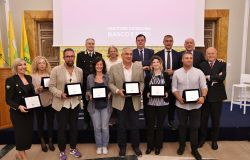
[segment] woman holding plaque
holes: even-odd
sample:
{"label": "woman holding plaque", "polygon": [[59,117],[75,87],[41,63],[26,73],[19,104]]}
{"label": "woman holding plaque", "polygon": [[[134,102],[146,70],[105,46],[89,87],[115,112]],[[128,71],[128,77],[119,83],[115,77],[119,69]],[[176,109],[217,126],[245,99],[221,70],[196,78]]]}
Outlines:
{"label": "woman holding plaque", "polygon": [[39,94],[41,100],[42,106],[43,107],[36,108],[35,111],[37,122],[38,132],[41,143],[41,147],[43,152],[47,152],[48,150],[45,140],[44,123],[44,117],[46,116],[47,127],[48,133],[48,146],[51,151],[55,151],[55,148],[52,141],[53,133],[54,114],[54,110],[51,106],[52,102],[52,97],[53,97],[51,92],[49,92],[47,84],[49,79],[51,69],[50,65],[48,61],[45,57],[41,56],[38,56],[33,60],[32,65],[32,72],[33,86],[34,84],[36,94]]}
{"label": "woman holding plaque", "polygon": [[[93,123],[94,128],[95,140],[97,148],[96,153],[99,154],[107,154],[108,152],[108,148],[107,148],[109,140],[109,119],[112,112],[111,102],[109,101],[111,93],[108,93],[107,88],[109,79],[107,74],[106,72],[106,68],[105,61],[101,58],[96,58],[93,63],[94,69],[94,74],[90,74],[87,78],[87,90],[86,95],[89,100],[90,100],[87,108]],[[103,92],[98,92],[98,91],[102,91]]]}
{"label": "woman holding plaque", "polygon": [[154,149],[156,155],[159,155],[163,144],[163,127],[164,121],[167,115],[168,108],[169,102],[168,97],[168,93],[170,90],[170,79],[168,75],[164,72],[163,71],[163,65],[162,60],[161,58],[157,56],[153,56],[151,59],[150,64],[151,74],[147,75],[145,78],[144,84],[143,101],[145,107],[144,111],[146,116],[145,117],[147,122],[146,126],[147,130],[147,147],[146,154],[150,154]]}
{"label": "woman holding plaque", "polygon": [[6,79],[5,87],[6,91],[5,92],[6,102],[10,107],[10,118],[13,125],[17,154],[16,152],[15,158],[21,160],[26,160],[28,159],[25,151],[26,150],[30,149],[32,143],[33,123],[33,113],[32,109],[27,109],[27,106],[24,99],[26,97],[34,96],[35,94],[34,87],[32,83],[32,79],[31,76],[25,74],[26,72],[26,63],[23,59],[19,58],[18,58],[13,61],[12,68],[13,76],[10,77]]}

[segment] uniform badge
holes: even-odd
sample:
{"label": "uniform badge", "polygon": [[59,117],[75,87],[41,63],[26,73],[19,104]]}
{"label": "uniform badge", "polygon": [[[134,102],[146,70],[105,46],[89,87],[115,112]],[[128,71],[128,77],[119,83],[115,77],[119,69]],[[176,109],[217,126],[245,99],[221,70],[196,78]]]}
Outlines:
{"label": "uniform badge", "polygon": [[11,86],[10,85],[6,85],[6,89],[10,89]]}

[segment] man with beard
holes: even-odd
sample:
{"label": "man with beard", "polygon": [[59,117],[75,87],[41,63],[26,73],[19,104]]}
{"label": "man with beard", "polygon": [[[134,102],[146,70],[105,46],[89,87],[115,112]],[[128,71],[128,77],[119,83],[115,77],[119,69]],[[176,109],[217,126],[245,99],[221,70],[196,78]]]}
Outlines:
{"label": "man with beard", "polygon": [[69,124],[69,133],[70,141],[69,139],[70,147],[70,154],[77,158],[81,157],[81,153],[77,150],[76,146],[77,140],[77,127],[78,113],[80,101],[82,96],[76,96],[68,97],[64,90],[65,84],[76,83],[82,83],[83,79],[83,75],[82,70],[74,65],[75,56],[74,49],[68,48],[63,51],[64,64],[59,65],[52,69],[51,74],[49,86],[49,90],[53,95],[53,99],[52,106],[56,111],[58,123],[58,139],[57,137],[59,152],[60,150],[59,159],[62,160],[67,160],[67,156],[65,153],[67,139],[66,141],[67,134],[66,133],[67,128],[67,124]]}

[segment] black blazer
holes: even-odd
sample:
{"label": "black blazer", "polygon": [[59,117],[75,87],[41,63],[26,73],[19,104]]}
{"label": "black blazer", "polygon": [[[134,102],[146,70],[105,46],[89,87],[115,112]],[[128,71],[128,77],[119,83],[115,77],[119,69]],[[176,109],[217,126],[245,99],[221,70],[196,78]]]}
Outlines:
{"label": "black blazer", "polygon": [[[181,66],[181,54],[178,52],[172,49],[172,69],[175,70],[179,69]],[[161,58],[163,61],[163,67],[165,71],[165,62],[166,64],[165,59],[165,49],[164,49],[160,51],[155,54],[156,55],[160,57],[161,57]]]}
{"label": "black blazer", "polygon": [[19,106],[20,105],[24,105],[24,98],[28,96],[32,96],[36,94],[35,93],[34,87],[32,83],[32,79],[31,76],[27,75],[25,75],[25,77],[29,84],[32,90],[32,93],[27,93],[26,89],[23,88],[25,87],[18,75],[14,75],[14,76],[7,78],[6,81],[5,86],[6,102],[12,109],[17,110]]}
{"label": "black blazer", "polygon": [[[203,52],[197,51],[198,50],[193,50],[193,67],[198,68],[199,68],[199,66],[204,60],[205,62],[205,58]],[[185,51],[180,52],[183,54]]]}
{"label": "black blazer", "polygon": [[[142,61],[142,65],[145,66],[150,66],[150,61],[152,57],[154,54],[154,50],[146,48],[144,48],[144,61]],[[133,56],[132,60],[133,62],[136,61],[141,61],[141,59],[138,49],[136,48],[137,49],[133,49]]]}
{"label": "black blazer", "polygon": [[[220,62],[217,60],[216,60],[212,68],[210,66],[208,62],[209,61],[205,61],[200,64],[200,68],[206,76],[209,75],[210,75],[210,80],[207,79],[208,92],[206,100],[209,102],[216,102],[221,101],[227,99],[224,83],[223,83],[226,77],[226,63],[224,62]],[[214,83],[217,82],[219,83]]]}
{"label": "black blazer", "polygon": [[[150,91],[150,86],[149,84],[151,80],[152,76],[152,74],[149,74],[148,76],[147,74],[144,80],[144,84],[143,99],[143,104],[146,105],[147,105],[147,104],[149,100],[149,97],[148,99],[147,95]],[[168,95],[170,94],[171,86],[170,76],[166,74],[168,73],[164,72],[163,73],[165,84],[165,90],[167,91]],[[164,97],[165,102],[169,102],[169,97],[165,98]]]}

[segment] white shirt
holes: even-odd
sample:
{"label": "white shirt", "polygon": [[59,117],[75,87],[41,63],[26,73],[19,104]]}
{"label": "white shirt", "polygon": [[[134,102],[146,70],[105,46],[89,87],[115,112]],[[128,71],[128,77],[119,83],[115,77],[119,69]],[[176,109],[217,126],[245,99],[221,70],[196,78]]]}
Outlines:
{"label": "white shirt", "polygon": [[107,69],[107,71],[108,73],[111,67],[112,66],[121,62],[123,61],[119,58],[115,61],[111,61],[108,59],[109,60],[105,60],[106,67]]}
{"label": "white shirt", "polygon": [[[80,102],[78,98],[78,96],[73,96],[75,97],[70,97],[65,100],[63,106],[64,107],[68,109],[70,108],[73,109],[77,106]],[[77,81],[77,79],[76,74],[74,69],[71,76],[67,70],[66,71],[66,83],[76,83]]]}
{"label": "white shirt", "polygon": [[123,66],[123,70],[124,74],[125,82],[131,82],[132,80],[132,69],[133,63],[132,63],[130,68],[126,69],[124,63]]}
{"label": "white shirt", "polygon": [[[194,67],[193,67],[187,71],[186,71],[183,67],[175,71],[172,80],[172,91],[173,93],[177,91],[178,91],[180,96],[182,96],[183,92],[183,90],[190,89],[202,89],[207,88],[205,75],[204,74],[201,70]],[[192,103],[188,104],[181,104],[177,99],[176,102],[176,106],[183,109],[187,110],[198,109],[203,105],[201,104]]]}

